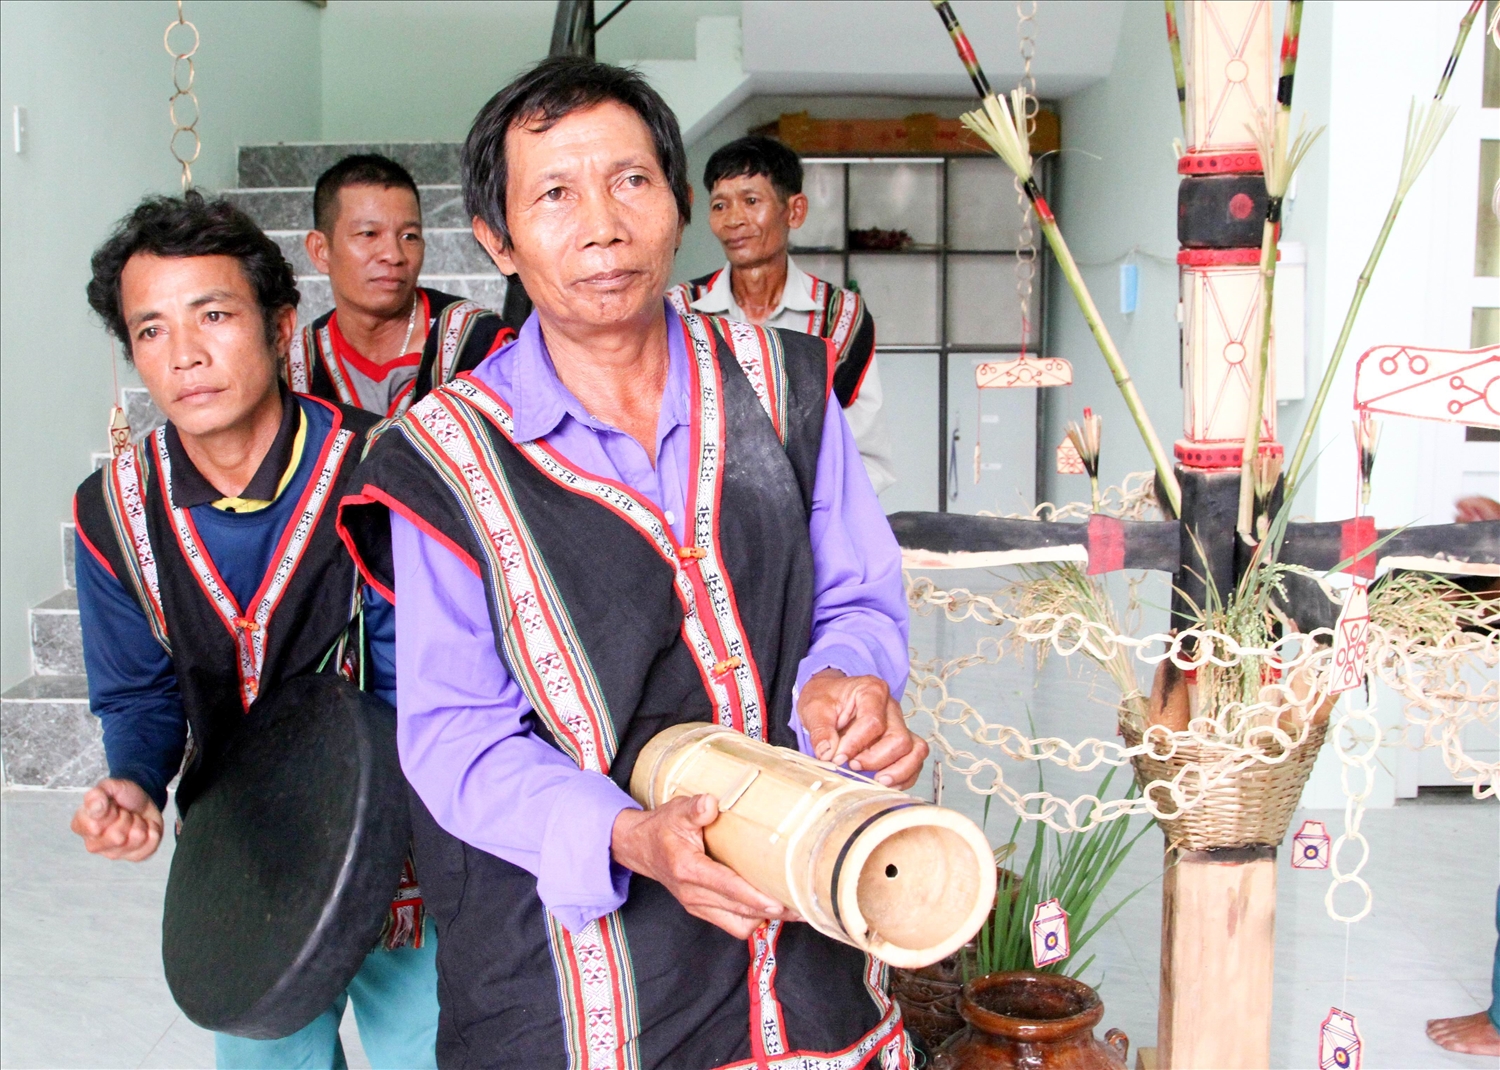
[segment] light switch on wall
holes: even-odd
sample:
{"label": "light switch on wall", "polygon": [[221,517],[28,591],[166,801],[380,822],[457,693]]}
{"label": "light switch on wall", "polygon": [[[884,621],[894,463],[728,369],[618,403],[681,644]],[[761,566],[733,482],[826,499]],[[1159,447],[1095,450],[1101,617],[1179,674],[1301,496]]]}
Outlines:
{"label": "light switch on wall", "polygon": [[25,107],[17,105],[12,110],[13,150],[15,154],[21,154],[25,151],[27,114]]}

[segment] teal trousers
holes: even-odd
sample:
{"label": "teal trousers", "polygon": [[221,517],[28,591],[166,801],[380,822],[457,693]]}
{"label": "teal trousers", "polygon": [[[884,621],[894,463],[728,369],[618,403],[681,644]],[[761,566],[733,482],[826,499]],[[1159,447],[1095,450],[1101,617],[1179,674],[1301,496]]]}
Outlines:
{"label": "teal trousers", "polygon": [[375,1070],[428,1070],[436,1067],[435,1044],[438,1019],[435,930],[427,920],[422,949],[372,950],[348,987],[316,1020],[297,1032],[279,1040],[255,1040],[215,1033],[216,1064],[220,1070],[343,1070],[348,1066],[338,1030],[348,1003],[352,1000],[361,1043]]}

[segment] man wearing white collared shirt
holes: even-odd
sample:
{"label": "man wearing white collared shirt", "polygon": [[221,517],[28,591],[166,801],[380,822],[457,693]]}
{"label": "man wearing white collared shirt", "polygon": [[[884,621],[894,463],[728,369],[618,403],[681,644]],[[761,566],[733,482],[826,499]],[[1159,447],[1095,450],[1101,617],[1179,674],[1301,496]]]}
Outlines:
{"label": "man wearing white collared shirt", "polygon": [[727,254],[728,263],[716,273],[673,287],[667,294],[679,312],[698,311],[756,324],[817,335],[829,340],[835,353],[834,386],[873,487],[879,493],[896,482],[889,437],[881,409],[882,392],[875,356],[875,324],[859,295],[803,272],[788,254],[789,234],[806,220],[808,201],[802,190],[802,163],[791,149],[769,138],[748,135],[717,150],[706,164],[704,182],[710,194],[709,224]]}

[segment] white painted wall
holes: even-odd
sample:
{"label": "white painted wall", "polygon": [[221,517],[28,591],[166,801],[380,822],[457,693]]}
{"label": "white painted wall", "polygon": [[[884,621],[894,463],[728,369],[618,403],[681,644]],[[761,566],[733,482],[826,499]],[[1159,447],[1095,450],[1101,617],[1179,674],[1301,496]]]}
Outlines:
{"label": "white painted wall", "polygon": [[[1482,48],[1491,47],[1476,24],[1445,99],[1461,108],[1441,145],[1407,199],[1371,283],[1320,423],[1315,450],[1321,450],[1315,489],[1300,504],[1324,520],[1349,516],[1355,511],[1357,487],[1352,429],[1354,367],[1359,355],[1375,345],[1410,343],[1440,348],[1468,349],[1472,306],[1500,304],[1500,283],[1473,277],[1478,139],[1500,136],[1500,115],[1481,109]],[[1411,5],[1335,3],[1325,15],[1332,31],[1326,118],[1327,208],[1316,234],[1326,257],[1325,288],[1319,299],[1326,353],[1340,328],[1352,291],[1389,205],[1399,168],[1409,100],[1430,100],[1467,4],[1458,0]],[[1500,443],[1466,443],[1460,426],[1388,417],[1384,422],[1368,510],[1381,526],[1452,522],[1454,500],[1465,492],[1465,470],[1486,463],[1495,471]],[[1407,750],[1382,752],[1369,805],[1392,806],[1400,778],[1409,794],[1416,786],[1421,765],[1433,781],[1434,763]],[[1330,746],[1321,755],[1304,795],[1304,806],[1342,806],[1338,756]],[[1383,727],[1401,723],[1400,699],[1382,685],[1372,688]],[[1492,730],[1487,742],[1468,732],[1466,746],[1495,746]],[[1500,486],[1492,486],[1478,489],[1500,497]]]}
{"label": "white painted wall", "polygon": [[[176,10],[169,2],[100,3],[0,3],[0,100],[6,131],[0,158],[0,513],[0,686],[9,686],[30,673],[26,609],[63,587],[60,523],[69,517],[72,491],[90,470],[90,453],[106,448],[111,385],[109,341],[84,300],[90,254],[116,220],[148,192],[177,193],[179,169],[167,151],[172,60],[162,48],[162,34]],[[298,0],[252,3],[237,1],[187,6],[203,37],[196,61],[203,150],[193,174],[204,189],[233,185],[236,147],[245,142],[316,139],[319,129],[318,10]],[[27,108],[29,131],[24,153],[13,152],[10,129],[13,106]]]}
{"label": "white painted wall", "polygon": [[[885,0],[879,3],[851,3],[846,0],[742,0],[745,64],[758,92],[845,93],[932,96],[967,96],[973,89],[931,4],[914,0]],[[1033,67],[1040,96],[1051,99],[1072,93],[1108,74],[1127,7],[1123,0],[1095,0],[1091,2],[1039,3],[1034,25],[1038,46]],[[1014,85],[1021,73],[1015,5],[974,0],[955,0],[952,6],[994,87]],[[1156,22],[1162,24],[1161,6],[1141,3]]]}

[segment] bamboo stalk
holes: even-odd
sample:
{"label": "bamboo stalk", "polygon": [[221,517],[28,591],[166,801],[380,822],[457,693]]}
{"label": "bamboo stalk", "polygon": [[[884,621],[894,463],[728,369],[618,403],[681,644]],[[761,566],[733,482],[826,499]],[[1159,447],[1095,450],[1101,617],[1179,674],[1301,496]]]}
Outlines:
{"label": "bamboo stalk", "polygon": [[1242,453],[1241,478],[1236,529],[1243,536],[1254,537],[1254,480],[1255,462],[1258,456],[1265,401],[1265,390],[1269,360],[1269,337],[1271,330],[1274,299],[1275,267],[1278,243],[1275,223],[1269,218],[1264,222],[1260,262],[1260,271],[1263,299],[1262,324],[1257,355],[1251,366],[1250,407]]}
{"label": "bamboo stalk", "polygon": [[947,0],[932,0],[976,88],[981,90],[983,110],[963,115],[964,124],[986,141],[1019,178],[1040,223],[1041,227],[1152,458],[1154,468],[1174,516],[1181,512],[1181,492],[1176,475],[1119,352],[1102,319],[1054,217],[1033,178],[1025,111],[1024,91],[1013,90],[1011,102],[991,92],[973,50]]}
{"label": "bamboo stalk", "polygon": [[1175,0],[1164,0],[1165,13],[1169,46],[1172,57],[1178,102],[1185,140],[1188,136],[1188,120],[1186,102],[1185,71],[1176,12]]}
{"label": "bamboo stalk", "polygon": [[[1169,458],[1163,447],[1125,364],[1101,317],[1070,250],[1046,202],[1038,192],[1033,200],[1043,232],[1073,293],[1148,450],[1174,517],[1181,514],[1181,490]],[[1034,183],[1028,183],[1028,189],[1034,188]]]}
{"label": "bamboo stalk", "polygon": [[[1456,109],[1449,110],[1444,118],[1441,104],[1473,23],[1484,1],[1474,0],[1460,23],[1455,43],[1445,66],[1432,102],[1423,110],[1422,123],[1418,123],[1415,109],[1409,112],[1407,139],[1401,175],[1396,192],[1370,254],[1359,277],[1339,335],[1300,435],[1287,472],[1288,501],[1300,476],[1312,437],[1331,388],[1366,292],[1406,195],[1425,165]],[[1420,124],[1421,129],[1414,142],[1414,133]]]}

